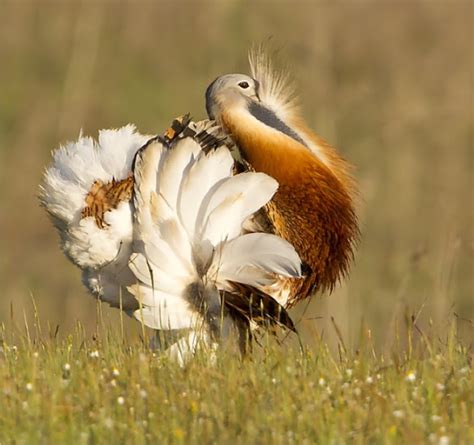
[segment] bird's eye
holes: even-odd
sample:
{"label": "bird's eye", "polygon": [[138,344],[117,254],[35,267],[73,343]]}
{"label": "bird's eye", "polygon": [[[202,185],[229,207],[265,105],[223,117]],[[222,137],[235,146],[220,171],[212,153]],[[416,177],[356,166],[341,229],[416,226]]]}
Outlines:
{"label": "bird's eye", "polygon": [[240,81],[238,85],[243,89],[245,89],[249,88],[250,85],[249,84],[247,81],[242,81],[241,83]]}

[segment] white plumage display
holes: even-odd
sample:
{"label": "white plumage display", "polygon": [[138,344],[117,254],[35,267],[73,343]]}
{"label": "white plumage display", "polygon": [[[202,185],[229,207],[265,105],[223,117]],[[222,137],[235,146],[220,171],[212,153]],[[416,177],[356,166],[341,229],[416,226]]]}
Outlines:
{"label": "white plumage display", "polygon": [[[101,195],[100,185],[120,183],[130,177],[133,159],[137,151],[150,137],[139,134],[132,124],[117,130],[101,130],[97,142],[91,138],[80,136],[76,142],[70,142],[53,152],[53,165],[46,170],[40,190],[40,200],[50,215],[60,235],[62,250],[71,261],[82,269],[82,279],[87,288],[96,296],[116,307],[122,305],[125,310],[133,309],[137,304],[127,291],[126,286],[131,283],[133,275],[128,268],[128,263],[131,253],[133,230],[131,204],[131,186],[127,196],[110,207],[97,208],[104,203],[100,200],[95,200],[94,216],[86,216],[88,198],[94,198],[94,191]],[[121,191],[128,193],[121,187]]]}
{"label": "white plumage display", "polygon": [[359,236],[355,202],[357,187],[350,173],[351,167],[336,151],[305,125],[285,73],[276,73],[265,53],[258,51],[250,56],[251,75],[228,74],[217,77],[208,87],[205,94],[206,108],[210,120],[193,123],[186,117],[177,119],[162,136],[152,137],[139,135],[133,126],[100,132],[98,142],[82,137],[55,152],[53,166],[46,171],[40,195],[41,200],[59,231],[64,252],[83,272],[83,281],[93,295],[125,311],[153,329],[166,332],[189,331],[187,336],[173,347],[193,352],[200,340],[209,347],[236,329],[242,348],[257,326],[279,325],[291,330],[295,328],[286,310],[317,291],[332,290],[349,271]]}
{"label": "white plumage display", "polygon": [[243,344],[251,326],[271,322],[294,328],[283,308],[264,292],[280,278],[300,278],[301,268],[299,256],[289,243],[274,235],[262,233],[245,233],[244,224],[271,199],[279,184],[266,174],[253,172],[236,173],[233,157],[220,128],[207,121],[196,124],[183,120],[176,120],[165,136],[152,138],[138,134],[132,125],[116,130],[100,131],[98,142],[81,136],[76,143],[69,143],[54,152],[54,164],[46,171],[40,191],[41,202],[50,214],[60,234],[62,250],[83,272],[83,282],[96,297],[122,308],[149,327],[162,331],[188,330],[189,345],[177,344],[174,348],[194,350],[200,340],[209,346],[236,328]]}

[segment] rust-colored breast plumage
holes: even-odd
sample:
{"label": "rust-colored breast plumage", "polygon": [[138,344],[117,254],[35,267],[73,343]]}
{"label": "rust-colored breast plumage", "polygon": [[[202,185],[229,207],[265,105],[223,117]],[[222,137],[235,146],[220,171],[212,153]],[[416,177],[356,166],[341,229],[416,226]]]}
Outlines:
{"label": "rust-colored breast plumage", "polygon": [[305,278],[303,282],[295,282],[288,301],[288,306],[310,295],[315,289],[332,290],[339,279],[346,274],[353,256],[353,249],[359,233],[352,197],[352,190],[342,182],[341,177],[335,174],[306,147],[289,137],[277,131],[260,126],[255,122],[236,119],[230,114],[223,114],[222,123],[226,127],[241,150],[243,156],[255,170],[264,172],[275,178],[279,183],[279,188],[272,201],[267,207],[268,216],[272,223],[275,233],[293,244],[304,264]]}

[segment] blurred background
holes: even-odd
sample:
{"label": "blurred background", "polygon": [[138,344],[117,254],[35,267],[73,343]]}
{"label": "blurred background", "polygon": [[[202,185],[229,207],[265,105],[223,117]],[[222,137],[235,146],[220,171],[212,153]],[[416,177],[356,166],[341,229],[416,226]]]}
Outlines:
{"label": "blurred background", "polygon": [[[332,295],[318,295],[307,310],[302,306],[293,313],[311,343],[316,331],[331,342],[336,336],[330,317],[335,320],[347,345],[359,345],[361,328],[368,329],[379,350],[390,350],[396,340],[396,333],[413,314],[420,331],[444,339],[450,320],[456,319],[460,336],[468,345],[473,343],[474,297],[473,120],[473,1],[464,1],[250,1],[54,1],[0,0],[0,283],[0,324],[23,327],[24,319],[32,321],[35,303],[42,324],[67,336],[79,320],[91,334],[96,329],[97,305],[80,284],[80,273],[60,252],[56,233],[36,197],[43,170],[51,160],[50,151],[65,141],[77,138],[80,130],[95,137],[99,128],[118,127],[133,121],[142,133],[160,133],[174,117],[189,111],[196,118],[204,118],[204,88],[219,74],[248,71],[247,52],[253,43],[269,43],[276,53],[277,64],[290,71],[298,89],[304,114],[310,126],[356,166],[355,174],[361,186],[360,218],[363,235],[351,275]],[[118,311],[103,307],[104,316],[112,325],[119,322]],[[136,335],[136,322],[125,320],[131,336]]]}

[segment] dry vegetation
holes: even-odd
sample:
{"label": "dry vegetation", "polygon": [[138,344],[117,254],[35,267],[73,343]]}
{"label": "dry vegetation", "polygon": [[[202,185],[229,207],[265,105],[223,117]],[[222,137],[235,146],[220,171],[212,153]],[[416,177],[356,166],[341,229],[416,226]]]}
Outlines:
{"label": "dry vegetation", "polygon": [[[474,337],[473,140],[473,2],[467,1],[263,1],[153,2],[0,0],[0,234],[0,280],[2,287],[0,322],[5,323],[0,352],[0,443],[64,442],[95,443],[110,437],[126,443],[142,443],[156,439],[186,443],[219,441],[293,443],[366,442],[474,442],[471,358]],[[125,319],[126,344],[101,337],[97,346],[91,338],[97,330],[96,305],[81,287],[78,272],[59,252],[55,233],[36,199],[37,186],[51,149],[84,130],[87,134],[133,121],[143,133],[161,132],[173,117],[189,111],[197,118],[204,117],[203,92],[213,77],[225,72],[247,72],[246,52],[252,43],[270,39],[294,77],[308,123],[358,167],[355,174],[361,185],[360,211],[363,237],[350,278],[334,295],[315,298],[307,310],[297,309],[294,314],[309,352],[302,356],[294,350],[284,354],[273,348],[254,361],[242,363],[223,357],[215,368],[198,362],[183,370],[161,362],[141,347],[139,327]],[[59,324],[58,338],[19,335],[16,325],[35,324],[32,299],[38,308],[43,328],[49,323],[52,333]],[[103,308],[108,325],[119,325],[119,313]],[[404,379],[411,370],[417,375],[414,382]],[[79,333],[74,330],[78,319],[84,327]],[[339,335],[333,327],[332,316],[339,327]],[[349,351],[366,351],[359,357]],[[100,357],[89,356],[97,348]],[[121,374],[113,378],[114,366]]]}

